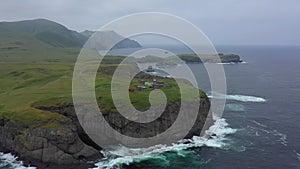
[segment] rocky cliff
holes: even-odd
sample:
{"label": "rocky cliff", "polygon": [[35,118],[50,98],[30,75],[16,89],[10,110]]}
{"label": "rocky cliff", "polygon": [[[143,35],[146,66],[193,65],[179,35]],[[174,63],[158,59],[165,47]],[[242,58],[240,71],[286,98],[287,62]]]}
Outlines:
{"label": "rocky cliff", "polygon": [[[71,77],[67,76],[73,69],[72,65],[67,66],[55,64],[42,68],[43,65],[31,65],[30,69],[26,68],[20,68],[19,64],[16,66],[6,66],[0,73],[7,72],[12,73],[5,73],[1,77],[7,76],[6,83],[10,85],[13,89],[5,88],[5,93],[1,93],[0,102],[0,151],[11,152],[21,158],[26,164],[30,161],[41,168],[47,168],[47,164],[52,168],[85,168],[92,167],[93,163],[87,164],[86,161],[101,158],[100,147],[92,141],[84,131],[78,121],[72,102],[72,93],[70,87],[72,83]],[[114,107],[110,91],[112,73],[113,74],[117,66],[108,64],[99,66],[97,82],[95,86],[97,99],[102,113],[108,123],[116,130],[125,135],[133,137],[150,137],[163,132],[172,125],[178,116],[181,105],[179,89],[175,79],[155,77],[156,80],[165,84],[160,89],[164,92],[167,97],[167,103],[164,112],[155,120],[148,123],[142,124],[130,121],[119,114]],[[195,135],[199,135],[202,129],[210,108],[210,104],[209,100],[203,91],[199,90],[200,98],[200,106],[198,111],[194,109],[190,111],[189,106],[194,103],[190,99],[184,100],[188,102],[185,117],[198,112],[196,121],[189,133],[185,136],[189,138]],[[144,91],[136,91],[133,93],[129,93],[132,104],[139,110],[147,110],[150,105],[148,98],[153,89],[152,87]],[[133,78],[131,86],[139,85],[143,85],[142,81],[151,81],[154,77],[145,73],[141,72]],[[28,79],[28,75],[35,76],[20,85],[23,74]],[[137,69],[136,65],[121,65],[126,68],[131,69]],[[188,89],[194,88],[190,83],[183,81]],[[173,133],[176,134],[182,130],[181,126]],[[53,70],[59,68],[57,72]]]}
{"label": "rocky cliff", "polygon": [[0,124],[0,141],[1,149],[5,151],[11,152],[19,157],[27,163],[30,163],[34,161],[38,162],[32,164],[36,165],[41,163],[49,165],[52,163],[60,165],[80,164],[87,160],[94,158],[99,158],[101,157],[98,150],[88,145],[80,138],[80,134],[77,129],[75,124],[70,120],[63,120],[59,122],[64,126],[59,128],[51,127],[46,128],[37,126],[33,127],[20,125],[6,119],[1,119]]}
{"label": "rocky cliff", "polygon": [[210,55],[200,55],[201,59],[197,55],[193,54],[182,54],[177,56],[182,59],[182,60],[188,63],[217,63],[222,62],[220,63],[225,63],[236,62],[234,63],[242,62],[242,61],[239,55],[232,54],[228,54]]}
{"label": "rocky cliff", "polygon": [[[0,119],[0,142],[1,148],[14,153],[27,163],[30,161],[34,164],[40,166],[48,163],[48,165],[57,164],[61,166],[76,164],[76,166],[84,165],[87,160],[97,158],[101,158],[99,151],[101,148],[96,145],[85,133],[81,127],[77,119],[74,108],[72,104],[59,104],[61,105],[45,106],[39,106],[35,108],[63,115],[68,118],[67,119],[59,121],[64,127],[49,127],[45,128],[36,126],[34,127],[20,125],[6,119]],[[126,135],[134,137],[137,136],[141,136],[145,137],[154,135],[163,131],[170,127],[177,117],[180,106],[180,102],[168,103],[165,110],[160,117],[153,122],[146,124],[139,125],[124,118],[120,114],[111,112],[102,112],[108,122],[117,130]],[[210,107],[210,103],[207,97],[201,98],[199,111],[196,122],[192,129],[186,137],[190,138],[194,135],[199,135],[209,111]]]}

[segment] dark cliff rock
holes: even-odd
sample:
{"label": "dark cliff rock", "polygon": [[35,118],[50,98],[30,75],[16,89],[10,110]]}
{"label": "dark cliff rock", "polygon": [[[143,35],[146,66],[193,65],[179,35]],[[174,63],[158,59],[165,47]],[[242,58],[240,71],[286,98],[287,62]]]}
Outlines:
{"label": "dark cliff rock", "polygon": [[[122,115],[115,111],[113,112],[108,112],[104,111],[102,113],[107,122],[116,130],[125,135],[138,138],[143,137],[150,137],[158,134],[163,132],[171,126],[175,121],[179,112],[181,106],[180,101],[175,102],[167,104],[165,110],[160,117],[153,121],[148,123],[137,123],[129,120],[123,117]],[[85,144],[93,147],[98,150],[100,147],[92,141],[84,131],[81,126],[76,116],[73,104],[61,104],[63,105],[58,105],[47,107],[42,106],[38,107],[39,109],[59,113],[72,119],[74,125],[76,126],[78,135]],[[190,138],[195,135],[199,135],[204,125],[204,123],[208,115],[210,107],[210,103],[209,99],[205,96],[200,99],[200,104],[198,113],[196,121],[193,127],[190,131],[185,138]],[[193,111],[189,113],[194,113]]]}
{"label": "dark cliff rock", "polygon": [[0,124],[0,149],[11,152],[21,158],[21,160],[25,160],[25,164],[31,161],[35,161],[40,162],[45,164],[48,163],[50,164],[53,163],[60,165],[81,164],[86,160],[90,159],[101,158],[100,154],[98,150],[84,143],[80,138],[76,127],[71,120],[63,120],[59,122],[65,127],[54,128],[50,127],[39,127],[39,126],[28,128],[28,126],[24,126],[7,120],[1,120]]}
{"label": "dark cliff rock", "polygon": [[241,60],[239,55],[231,54],[227,55],[219,54],[222,64],[223,63],[238,62],[242,62],[242,60]]}
{"label": "dark cliff rock", "polygon": [[[17,124],[5,119],[0,119],[0,146],[8,151],[14,153],[26,162],[31,161],[33,165],[43,166],[46,163],[55,164],[60,166],[67,165],[72,165],[76,164],[77,167],[81,165],[86,165],[85,161],[92,158],[101,158],[99,151],[101,148],[91,140],[82,128],[76,116],[73,104],[59,104],[61,105],[47,106],[39,106],[35,108],[61,114],[69,118],[66,120],[61,120],[60,122],[65,127],[61,128],[51,128],[36,127],[30,128]],[[135,122],[132,122],[124,118],[119,114],[114,112],[102,112],[107,121],[117,130],[123,134],[134,137],[145,137],[152,136],[165,130],[170,127],[177,117],[180,106],[180,102],[176,102],[167,104],[165,111],[160,117],[153,122],[149,123],[136,125]],[[207,97],[203,97],[200,102],[200,106],[196,122],[186,137],[186,138],[190,138],[194,135],[199,135],[209,112],[210,107],[210,103]]]}
{"label": "dark cliff rock", "polygon": [[[148,123],[136,123],[124,118],[119,113],[115,113],[103,112],[105,118],[111,125],[114,129],[125,135],[138,138],[143,138],[152,137],[167,130],[175,121],[178,115],[181,106],[180,101],[175,102],[167,104],[165,110],[160,117],[153,121]],[[200,135],[201,130],[203,126],[209,111],[210,107],[210,103],[208,99],[201,98],[200,105],[197,118],[195,123],[193,127],[190,131],[185,138],[190,138],[195,135]],[[193,111],[188,113],[194,113]]]}
{"label": "dark cliff rock", "polygon": [[178,55],[182,60],[188,63],[222,63],[231,63],[229,62],[237,63],[242,62],[242,61],[239,55],[231,54],[222,54],[209,56],[205,56],[200,59],[197,55],[193,54],[180,54],[182,55]]}

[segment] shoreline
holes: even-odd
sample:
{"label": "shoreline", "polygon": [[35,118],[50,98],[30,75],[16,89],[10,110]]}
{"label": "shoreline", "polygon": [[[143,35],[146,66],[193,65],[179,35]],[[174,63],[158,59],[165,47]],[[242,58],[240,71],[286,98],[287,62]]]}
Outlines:
{"label": "shoreline", "polygon": [[[17,157],[16,161],[22,162],[24,167],[35,167],[38,169],[85,169],[97,167],[93,164],[95,163],[89,163],[89,160],[80,162],[82,163],[75,164],[61,165],[53,163],[46,162],[42,162],[38,160],[32,158],[26,157],[19,157],[17,153],[9,151],[9,150],[1,146],[0,147],[0,152],[7,154],[9,153],[16,157]],[[90,160],[91,162],[99,158],[94,158],[93,160]],[[30,166],[28,165],[31,164]]]}

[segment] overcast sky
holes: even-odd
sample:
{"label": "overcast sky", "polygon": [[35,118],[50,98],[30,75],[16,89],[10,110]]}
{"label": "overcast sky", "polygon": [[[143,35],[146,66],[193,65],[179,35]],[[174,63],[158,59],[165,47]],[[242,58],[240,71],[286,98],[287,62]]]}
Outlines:
{"label": "overcast sky", "polygon": [[223,45],[300,45],[300,0],[49,0],[1,0],[0,11],[0,21],[11,21],[40,18],[46,18],[60,23],[71,29],[79,31],[86,30],[96,30],[106,23],[125,15],[137,12],[164,12],[176,15],[184,18],[196,25],[207,35],[214,44]]}

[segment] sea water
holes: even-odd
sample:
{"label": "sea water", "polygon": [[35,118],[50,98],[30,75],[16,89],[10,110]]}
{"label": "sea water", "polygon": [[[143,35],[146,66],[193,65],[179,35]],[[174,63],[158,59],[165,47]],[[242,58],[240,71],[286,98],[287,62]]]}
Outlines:
{"label": "sea water", "polygon": [[[134,150],[121,147],[114,152],[110,152],[102,151],[105,158],[95,162],[95,168],[174,168],[180,169],[185,168],[194,169],[198,168],[209,169],[230,169],[234,168],[241,169],[245,168],[300,169],[300,96],[300,47],[256,46],[221,46],[217,47],[218,53],[232,53],[240,55],[245,62],[241,64],[223,64],[226,76],[228,91],[227,95],[217,95],[217,97],[227,99],[223,118],[217,121],[214,138],[208,140],[204,140],[196,136],[188,141],[184,140],[171,146],[159,145],[145,149],[136,149]],[[212,98],[210,86],[205,68],[199,64],[191,64],[190,67],[195,73],[199,86]],[[16,160],[14,156],[2,153],[0,156],[0,168],[22,168],[22,163]],[[173,53],[187,53],[186,49],[174,48]]]}

